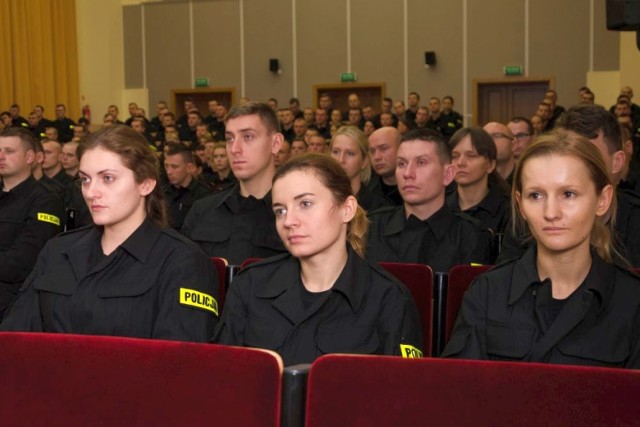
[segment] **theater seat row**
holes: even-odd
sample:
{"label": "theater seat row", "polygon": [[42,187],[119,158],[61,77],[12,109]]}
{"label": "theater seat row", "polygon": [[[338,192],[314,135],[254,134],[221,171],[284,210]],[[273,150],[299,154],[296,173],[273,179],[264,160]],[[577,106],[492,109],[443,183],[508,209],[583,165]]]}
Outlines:
{"label": "theater seat row", "polygon": [[640,372],[630,370],[517,363],[450,360],[430,358],[419,359],[379,356],[330,355],[321,358],[311,365],[283,369],[279,356],[269,351],[204,344],[123,338],[33,333],[0,333],[0,425],[5,426],[82,426],[91,425],[120,426],[310,426],[431,425],[445,426],[522,425],[563,425],[615,426],[637,425],[640,415],[637,397],[640,393]]}

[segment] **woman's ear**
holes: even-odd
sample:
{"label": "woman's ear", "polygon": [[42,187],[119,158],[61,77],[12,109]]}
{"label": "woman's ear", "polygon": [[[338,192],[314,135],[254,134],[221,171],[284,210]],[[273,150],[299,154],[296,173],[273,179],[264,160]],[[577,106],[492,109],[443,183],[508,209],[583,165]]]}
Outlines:
{"label": "woman's ear", "polygon": [[142,196],[146,196],[150,194],[154,189],[157,183],[157,181],[153,179],[148,178],[144,180],[138,185],[139,191]]}
{"label": "woman's ear", "polygon": [[601,217],[607,214],[611,205],[613,199],[614,191],[612,185],[606,185],[603,189],[598,200],[598,203],[596,211],[596,216]]}
{"label": "woman's ear", "polygon": [[343,205],[342,209],[343,213],[343,217],[342,219],[345,224],[351,221],[355,215],[357,211],[358,204],[357,199],[353,196],[348,196]]}

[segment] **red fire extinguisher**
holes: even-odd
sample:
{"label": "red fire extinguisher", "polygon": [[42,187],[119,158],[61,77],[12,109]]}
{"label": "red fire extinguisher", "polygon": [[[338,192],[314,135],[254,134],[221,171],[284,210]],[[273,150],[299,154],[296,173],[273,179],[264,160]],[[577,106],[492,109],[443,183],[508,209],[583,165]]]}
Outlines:
{"label": "red fire extinguisher", "polygon": [[90,107],[88,104],[84,104],[82,108],[82,116],[89,121],[89,124],[91,121],[91,112]]}

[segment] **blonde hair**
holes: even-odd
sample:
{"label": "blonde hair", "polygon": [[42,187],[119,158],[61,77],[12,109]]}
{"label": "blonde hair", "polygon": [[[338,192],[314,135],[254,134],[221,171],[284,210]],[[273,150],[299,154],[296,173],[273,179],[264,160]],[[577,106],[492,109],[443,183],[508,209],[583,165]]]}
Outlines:
{"label": "blonde hair", "polygon": [[[364,132],[355,126],[347,125],[339,128],[331,138],[330,147],[331,152],[335,138],[341,135],[348,137],[356,143],[364,161],[367,160],[369,152],[369,146],[367,137]],[[369,162],[366,167],[360,172],[360,180],[363,184],[367,184],[371,178],[371,166]]]}
{"label": "blonde hair", "polygon": [[[519,209],[516,197],[516,193],[522,194],[522,171],[529,160],[536,158],[550,156],[569,156],[580,160],[584,165],[588,175],[595,188],[597,195],[601,195],[604,188],[608,185],[613,185],[601,153],[586,137],[561,129],[556,129],[538,137],[522,154],[515,170],[512,189],[512,203],[513,230],[516,235],[525,235],[529,240],[531,236],[530,230]],[[610,218],[608,222],[606,217],[596,217],[590,236],[590,243],[596,250],[599,256],[608,262],[619,261],[626,262],[615,246],[613,239],[613,231],[617,210],[617,204],[615,190],[608,214]]]}
{"label": "blonde hair", "polygon": [[[273,185],[279,179],[291,172],[298,171],[311,171],[333,195],[337,203],[343,204],[349,196],[353,196],[350,181],[341,165],[334,159],[324,154],[316,153],[304,153],[289,160],[278,169],[273,179]],[[369,222],[365,211],[358,205],[354,216],[347,225],[347,240],[355,252],[362,257],[364,257],[366,245],[366,236],[368,229]]]}

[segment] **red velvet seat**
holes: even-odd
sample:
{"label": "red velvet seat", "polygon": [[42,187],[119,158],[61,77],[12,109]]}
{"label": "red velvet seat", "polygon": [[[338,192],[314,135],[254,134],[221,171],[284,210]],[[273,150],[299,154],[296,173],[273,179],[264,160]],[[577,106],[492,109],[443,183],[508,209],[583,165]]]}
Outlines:
{"label": "red velvet seat", "polygon": [[441,359],[407,359],[377,356],[328,355],[317,360],[312,366],[308,380],[306,415],[307,427],[326,426],[513,426],[601,426],[638,425],[640,421],[640,406],[637,401],[640,391],[640,372],[628,370],[519,363],[470,361]]}
{"label": "red velvet seat", "polygon": [[256,257],[254,258],[248,258],[246,259],[241,263],[240,270],[242,270],[251,264],[259,261],[263,259],[262,258],[258,258]]}
{"label": "red velvet seat", "polygon": [[430,267],[422,264],[379,262],[378,264],[401,281],[410,291],[414,299],[420,315],[423,333],[424,349],[424,354],[428,356],[432,354],[432,325],[433,311],[432,306],[433,284],[433,273]]}
{"label": "red velvet seat", "polygon": [[281,395],[282,361],[275,353],[253,349],[168,341],[89,336],[25,333],[0,333],[0,425],[7,426],[213,426],[279,425]]}
{"label": "red velvet seat", "polygon": [[218,257],[211,257],[211,261],[215,267],[218,279],[218,296],[219,314],[221,315],[224,304],[225,297],[227,288],[227,270],[228,262],[226,259]]}
{"label": "red velvet seat", "polygon": [[448,274],[445,315],[446,316],[444,333],[445,345],[449,338],[457,317],[462,301],[464,294],[473,280],[480,274],[490,269],[493,266],[481,266],[459,265],[453,267]]}

